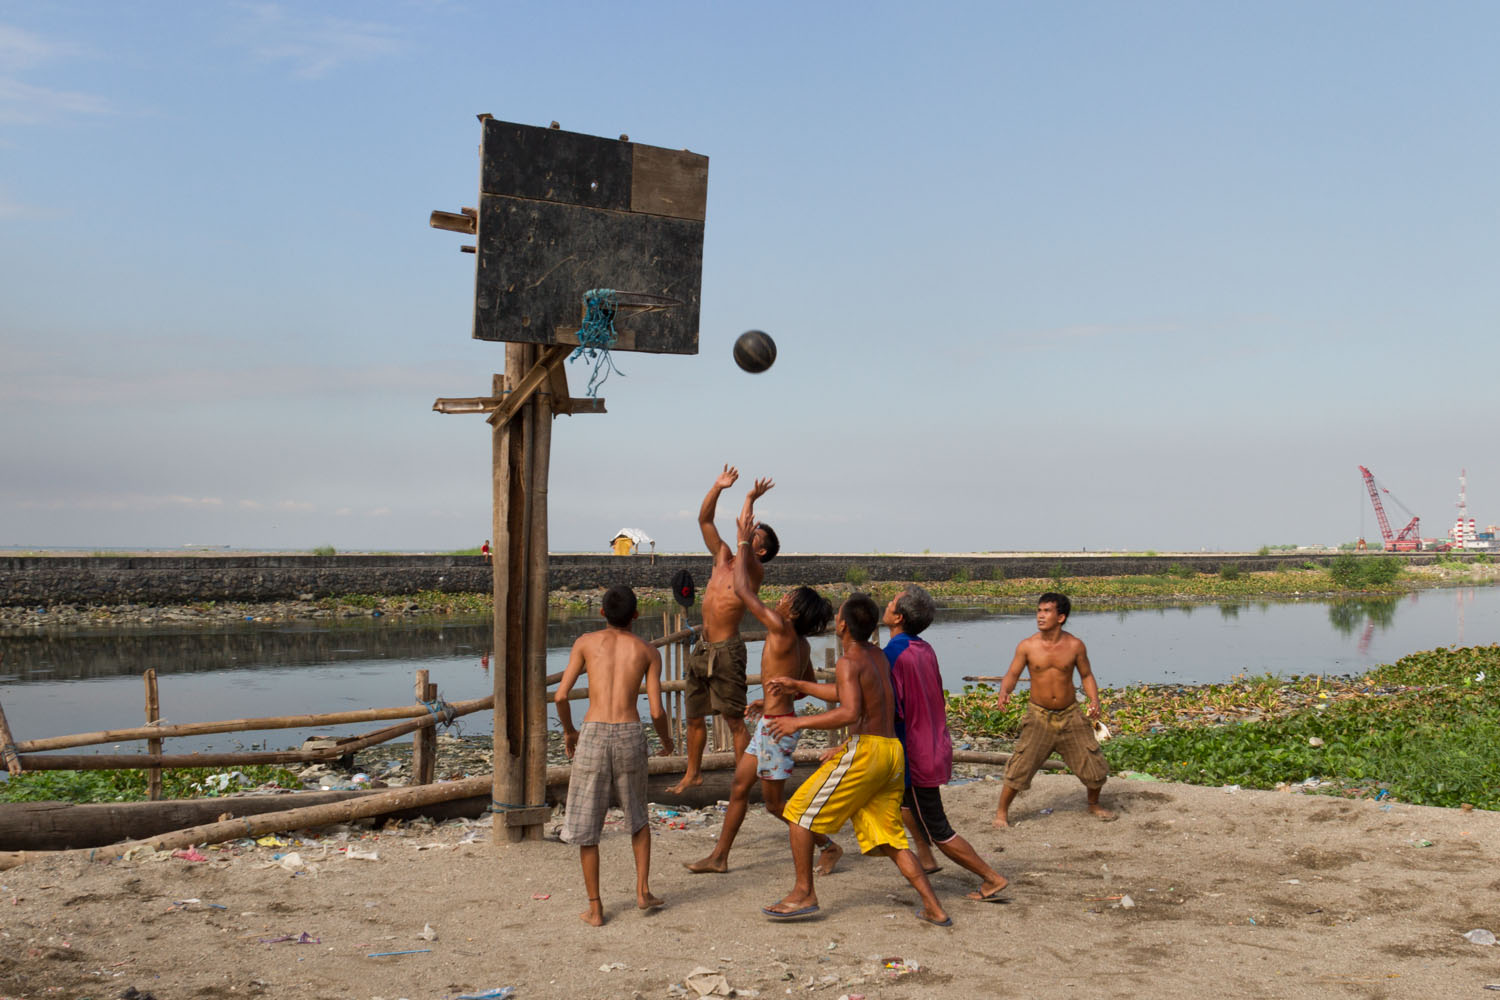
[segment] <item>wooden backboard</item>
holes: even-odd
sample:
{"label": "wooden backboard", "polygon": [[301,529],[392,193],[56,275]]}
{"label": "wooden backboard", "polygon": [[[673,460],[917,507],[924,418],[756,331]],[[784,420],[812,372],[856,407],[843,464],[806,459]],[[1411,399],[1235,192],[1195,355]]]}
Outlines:
{"label": "wooden backboard", "polygon": [[615,319],[617,350],[697,354],[708,158],[699,154],[484,118],[476,237],[476,283],[473,337],[486,341],[575,344],[583,314],[582,295],[588,289],[608,288],[641,296],[641,303],[665,299],[679,304],[651,308],[622,306]]}

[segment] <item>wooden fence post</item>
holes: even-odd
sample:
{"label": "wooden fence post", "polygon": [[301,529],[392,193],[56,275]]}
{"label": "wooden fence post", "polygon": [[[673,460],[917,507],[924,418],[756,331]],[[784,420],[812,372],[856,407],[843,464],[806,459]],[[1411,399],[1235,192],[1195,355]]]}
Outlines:
{"label": "wooden fence post", "polygon": [[[144,672],[145,694],[145,717],[148,725],[158,722],[160,718],[160,711],[157,675],[153,667]],[[162,770],[158,767],[147,770],[147,792],[149,801],[159,801],[162,796]],[[159,738],[147,740],[147,754],[158,755],[162,753],[163,741]]]}

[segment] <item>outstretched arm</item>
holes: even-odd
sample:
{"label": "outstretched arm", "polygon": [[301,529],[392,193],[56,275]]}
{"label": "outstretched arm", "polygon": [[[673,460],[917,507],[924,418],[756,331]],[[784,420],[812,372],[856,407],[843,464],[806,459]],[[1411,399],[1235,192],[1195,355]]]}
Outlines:
{"label": "outstretched arm", "polygon": [[1001,690],[997,700],[997,708],[1003,710],[1008,704],[1011,694],[1019,682],[1023,670],[1026,664],[1026,658],[1023,641],[1017,647],[1012,661],[1001,683]]}
{"label": "outstretched arm", "polygon": [[788,629],[790,623],[773,608],[767,606],[759,598],[757,585],[751,576],[751,567],[759,565],[751,548],[751,541],[754,531],[754,524],[751,516],[752,498],[747,496],[744,510],[737,522],[738,549],[733,576],[733,591],[753,616],[773,632],[780,632]]}
{"label": "outstretched arm", "polygon": [[[857,722],[862,715],[862,697],[859,684],[854,675],[853,669],[842,659],[836,668],[836,679],[835,686],[839,704],[826,712],[810,715],[785,716],[766,720],[766,727],[778,738],[789,735],[801,729],[837,729]],[[808,685],[804,682],[790,682],[799,689],[827,687],[827,685]],[[815,691],[807,691],[822,697],[826,697]]]}
{"label": "outstretched arm", "polygon": [[705,497],[700,507],[699,522],[703,539],[710,553],[717,559],[725,547],[714,524],[717,501],[722,491],[735,483],[739,474],[737,469],[726,464],[723,471],[717,478]]}

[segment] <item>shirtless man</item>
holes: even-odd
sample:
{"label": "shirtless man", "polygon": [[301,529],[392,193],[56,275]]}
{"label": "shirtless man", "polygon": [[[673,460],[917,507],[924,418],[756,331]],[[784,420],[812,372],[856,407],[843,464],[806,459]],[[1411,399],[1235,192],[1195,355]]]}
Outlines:
{"label": "shirtless man", "polygon": [[[700,506],[699,521],[702,537],[715,562],[703,596],[703,636],[691,651],[686,665],[685,712],[687,719],[687,759],[684,777],[667,791],[675,795],[702,783],[701,762],[707,739],[706,716],[717,713],[732,733],[736,757],[743,755],[751,737],[745,725],[747,652],[738,630],[746,607],[734,589],[733,577],[737,562],[746,561],[752,591],[758,591],[764,575],[762,564],[771,560],[779,550],[779,540],[767,525],[755,525],[751,538],[732,550],[722,541],[713,522],[720,493],[738,480],[738,470],[727,464]],[[759,479],[745,498],[744,512],[752,511],[754,501],[774,486],[770,479]]]}
{"label": "shirtless man", "polygon": [[[651,718],[663,747],[657,756],[670,756],[675,750],[661,696],[661,663],[658,651],[631,633],[637,613],[636,596],[630,588],[619,584],[605,593],[602,610],[609,627],[577,638],[553,700],[565,735],[565,751],[574,764],[569,784],[562,840],[578,845],[589,906],[579,917],[587,924],[601,927],[605,918],[600,898],[599,841],[613,791],[617,796],[630,830],[636,870],[637,907],[645,911],[664,904],[649,890],[650,832],[646,801],[647,747],[637,708],[638,692],[644,678]],[[582,673],[588,672],[589,707],[580,730],[574,730],[568,696]]]}
{"label": "shirtless man", "polygon": [[[767,812],[781,819],[785,802],[784,787],[794,768],[793,755],[800,733],[776,739],[767,732],[767,721],[795,714],[795,694],[766,687],[764,699],[751,704],[746,711],[747,718],[760,717],[746,752],[739,756],[721,832],[713,851],[701,860],[683,864],[692,873],[726,873],[730,849],[747,812],[751,790],[758,776]],[[824,632],[834,614],[829,602],[809,587],[799,587],[783,596],[773,609],[760,600],[750,578],[750,560],[738,559],[735,565],[733,579],[735,592],[748,610],[768,629],[761,660],[762,685],[781,677],[811,681],[814,677],[807,636]],[[813,838],[822,849],[817,870],[821,874],[831,874],[843,852],[830,838],[820,833]],[[753,535],[754,524],[748,505],[738,522],[738,540],[747,544]]]}
{"label": "shirtless man", "polygon": [[780,677],[770,682],[767,690],[792,692],[838,701],[837,707],[821,714],[768,719],[765,728],[774,736],[792,735],[802,729],[833,729],[849,726],[849,741],[824,753],[822,766],[801,785],[783,811],[788,824],[796,877],[794,888],[780,902],[761,909],[769,918],[786,919],[811,915],[820,909],[813,886],[813,833],[833,833],[851,819],[862,852],[889,856],[923,901],[913,912],[919,920],[945,927],[953,923],[939,903],[919,862],[910,850],[902,823],[901,807],[904,785],[904,753],[895,733],[894,697],[888,664],[880,648],[869,641],[880,620],[880,610],[869,596],[858,592],[845,601],[834,622],[843,653],[836,666],[834,685]]}
{"label": "shirtless man", "polygon": [[1072,605],[1065,595],[1051,592],[1040,595],[1036,614],[1037,632],[1019,643],[1007,673],[1003,676],[997,707],[1004,710],[1024,670],[1029,668],[1031,685],[1029,705],[1014,752],[1004,772],[1003,786],[993,824],[997,828],[1009,827],[1008,809],[1017,794],[1029,788],[1032,777],[1055,749],[1069,768],[1086,787],[1088,812],[1105,821],[1115,820],[1116,815],[1099,804],[1099,794],[1107,779],[1108,768],[1090,724],[1078,712],[1072,673],[1075,667],[1089,704],[1088,719],[1097,721],[1101,714],[1098,690],[1084,642],[1062,629]]}

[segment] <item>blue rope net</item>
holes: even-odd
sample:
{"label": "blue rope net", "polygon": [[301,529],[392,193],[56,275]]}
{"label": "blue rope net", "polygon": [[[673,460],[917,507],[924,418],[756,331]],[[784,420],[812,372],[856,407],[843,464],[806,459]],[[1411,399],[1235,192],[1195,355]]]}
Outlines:
{"label": "blue rope net", "polygon": [[570,363],[582,357],[595,361],[587,389],[587,396],[596,399],[598,390],[612,372],[624,375],[613,363],[610,351],[619,338],[613,324],[618,306],[615,290],[601,288],[585,291],[583,298],[586,309],[585,317],[577,336],[580,344],[569,358]]}

